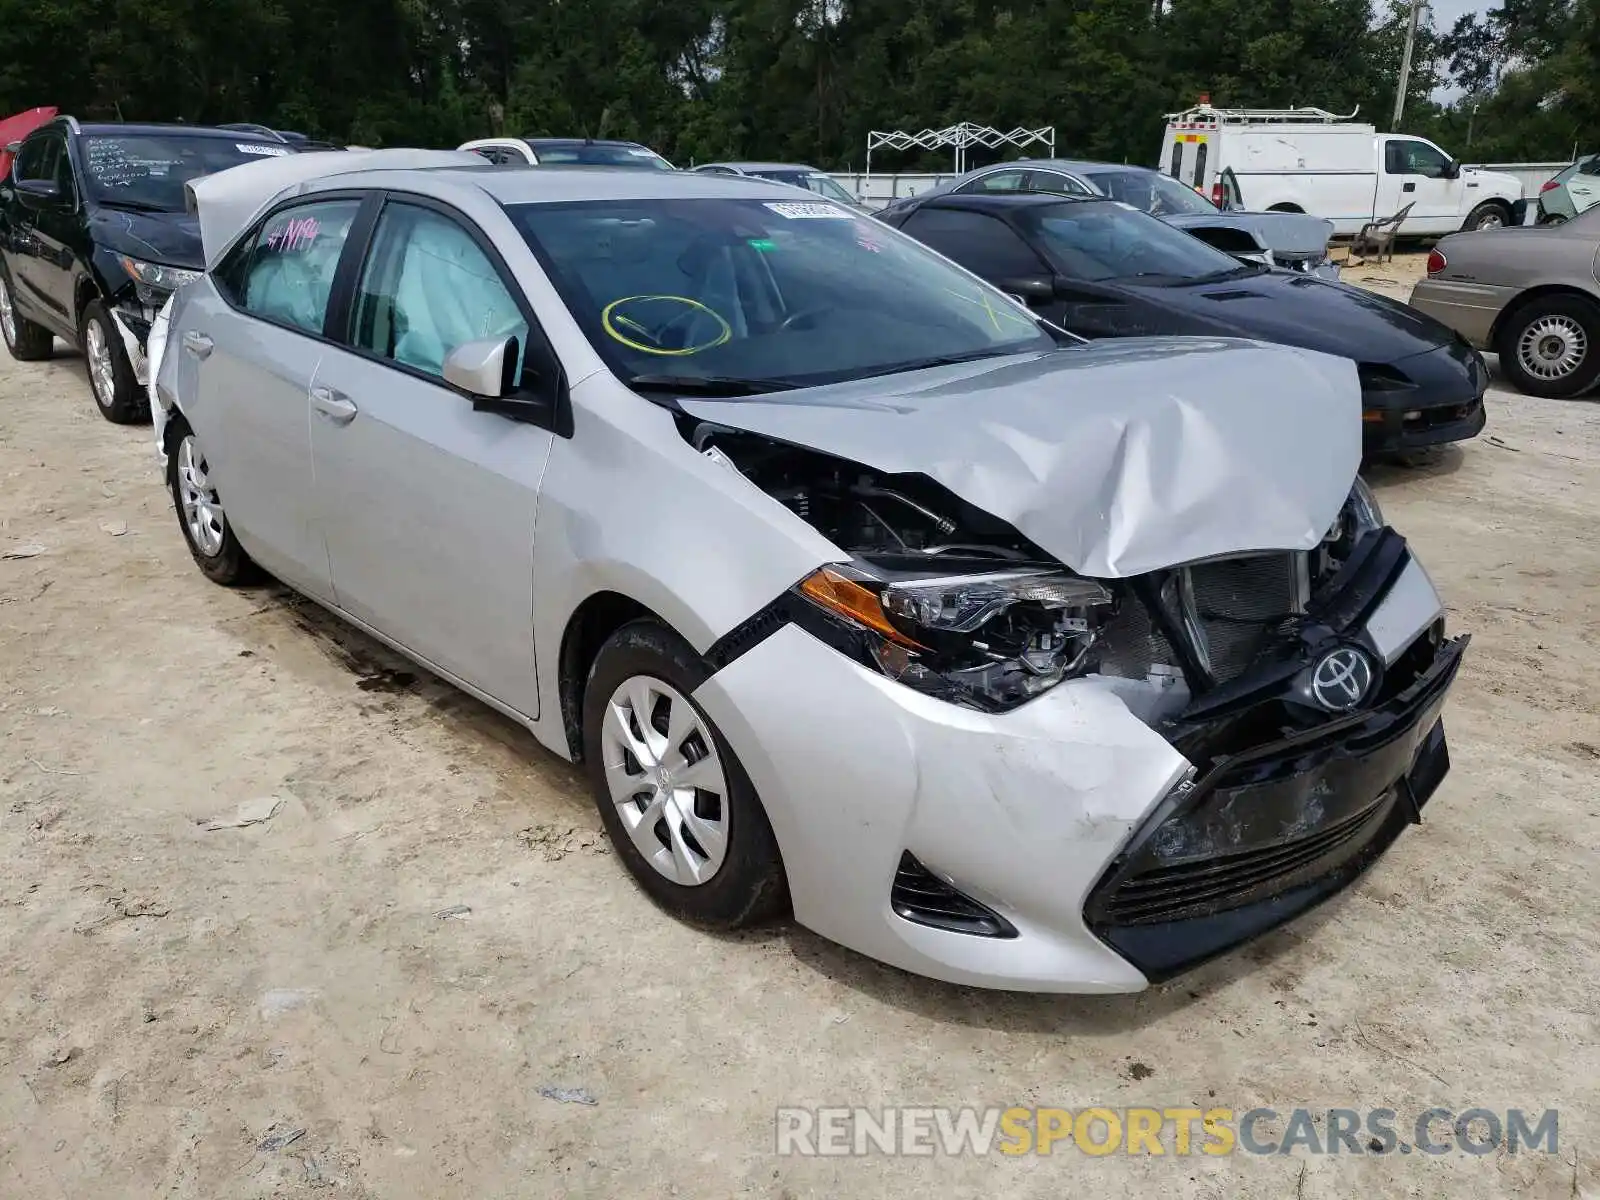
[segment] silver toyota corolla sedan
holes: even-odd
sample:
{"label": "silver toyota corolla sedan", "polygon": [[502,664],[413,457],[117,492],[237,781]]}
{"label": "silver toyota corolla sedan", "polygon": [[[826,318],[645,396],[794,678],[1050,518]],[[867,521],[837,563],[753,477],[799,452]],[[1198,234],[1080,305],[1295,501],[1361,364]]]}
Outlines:
{"label": "silver toyota corolla sedan", "polygon": [[229,585],[262,568],[530,728],[553,753],[583,762],[608,833],[634,878],[669,913],[726,927],[783,910],[826,937],[912,971],[980,986],[1059,991],[1133,991],[1279,924],[1346,886],[1417,817],[1449,768],[1440,713],[1467,639],[1450,639],[1429,577],[1359,483],[1360,388],[1351,363],[1306,351],[1227,340],[1131,339],[1087,347],[897,231],[781,185],[687,173],[493,170],[419,151],[244,166],[193,185],[209,270],[177,294],[156,334],[157,433],[183,535],[204,574]]}

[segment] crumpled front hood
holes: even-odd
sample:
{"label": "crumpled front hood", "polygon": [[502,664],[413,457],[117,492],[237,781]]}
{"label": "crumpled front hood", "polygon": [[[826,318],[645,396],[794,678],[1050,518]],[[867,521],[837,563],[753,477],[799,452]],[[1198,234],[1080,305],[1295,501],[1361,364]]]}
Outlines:
{"label": "crumpled front hood", "polygon": [[144,261],[198,270],[204,267],[199,224],[195,217],[186,213],[149,213],[95,206],[91,216],[91,234],[96,244],[110,251]]}
{"label": "crumpled front hood", "polygon": [[1265,550],[1307,550],[1319,543],[1340,510],[1356,477],[1361,451],[1361,400],[1353,363],[1296,349],[1227,340],[1123,339],[1041,355],[1017,356],[743,400],[681,400],[683,410],[700,419],[822,451],[888,473],[923,473],[978,508],[1003,520],[1076,572],[1112,579],[1219,555]]}
{"label": "crumpled front hood", "polygon": [[1199,228],[1229,228],[1242,230],[1251,234],[1260,246],[1282,255],[1297,258],[1326,254],[1329,240],[1334,232],[1332,222],[1320,217],[1296,213],[1219,212],[1214,214],[1196,213],[1166,215],[1162,218],[1167,223],[1187,231]]}

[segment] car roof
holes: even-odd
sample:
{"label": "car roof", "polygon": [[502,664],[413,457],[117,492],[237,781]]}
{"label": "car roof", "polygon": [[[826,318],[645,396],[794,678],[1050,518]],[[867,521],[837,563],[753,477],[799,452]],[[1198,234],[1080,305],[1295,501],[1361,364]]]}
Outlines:
{"label": "car roof", "polygon": [[407,176],[426,176],[428,180],[451,187],[461,186],[479,190],[503,205],[585,201],[696,198],[768,198],[793,202],[794,190],[791,186],[750,177],[678,171],[644,171],[622,167],[553,165],[525,171],[498,169],[487,164],[467,166],[443,165],[426,167],[343,171],[318,184],[346,188],[374,187],[403,188]]}
{"label": "car roof", "polygon": [[1101,205],[1113,202],[1103,197],[1031,192],[1009,193],[943,193],[929,197],[920,207],[933,207],[979,211],[1003,211],[1064,204],[1080,204]]}
{"label": "car roof", "polygon": [[640,143],[626,140],[606,139],[590,139],[578,137],[529,137],[520,139],[536,150],[541,147],[551,148],[590,145],[597,146],[646,148]]}
{"label": "car roof", "polygon": [[229,129],[173,123],[77,122],[77,131],[82,135],[90,136],[121,135],[145,136],[188,135],[237,141],[243,136],[262,136],[257,130]]}
{"label": "car roof", "polygon": [[706,166],[719,166],[752,173],[771,171],[789,171],[813,174],[823,174],[816,168],[805,164],[784,162],[739,161],[702,164]]}
{"label": "car roof", "polygon": [[1101,161],[1060,158],[1022,159],[993,164],[970,171],[966,174],[977,174],[1005,168],[1052,168],[1074,173],[1089,175],[1118,171],[1160,174],[1155,168],[1133,164],[1120,164]]}

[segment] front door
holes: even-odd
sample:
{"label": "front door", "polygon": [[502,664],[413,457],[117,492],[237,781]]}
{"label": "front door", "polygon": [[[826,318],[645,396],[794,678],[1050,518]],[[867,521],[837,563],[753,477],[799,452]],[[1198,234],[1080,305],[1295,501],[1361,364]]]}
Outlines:
{"label": "front door", "polygon": [[1414,139],[1392,138],[1385,143],[1385,193],[1398,196],[1388,211],[1377,212],[1375,219],[1386,218],[1410,203],[1412,208],[1399,232],[1403,235],[1454,232],[1460,228],[1464,214],[1459,212],[1460,179],[1446,178],[1452,161],[1432,144]]}
{"label": "front door", "polygon": [[312,379],[310,423],[318,505],[331,556],[337,605],[424,659],[532,719],[538,715],[533,642],[533,539],[538,485],[554,436],[545,429],[474,409],[471,398],[443,382],[443,363],[455,346],[488,337],[514,336],[525,353],[531,328],[517,292],[476,231],[450,211],[392,199],[382,210],[355,293],[346,348],[329,348]]}

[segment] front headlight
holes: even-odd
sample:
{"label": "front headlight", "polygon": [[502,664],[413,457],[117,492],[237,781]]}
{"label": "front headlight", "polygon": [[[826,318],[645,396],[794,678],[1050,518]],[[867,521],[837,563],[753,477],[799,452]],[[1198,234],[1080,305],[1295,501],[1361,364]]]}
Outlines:
{"label": "front headlight", "polygon": [[796,589],[824,619],[840,622],[854,631],[864,659],[893,679],[932,695],[990,711],[1012,707],[1089,668],[1104,612],[1114,601],[1105,586],[1058,568],[1030,567],[883,580],[851,564],[840,564],[819,569]]}
{"label": "front headlight", "polygon": [[196,270],[147,262],[124,256],[118,259],[126,273],[139,287],[139,294],[142,302],[159,307],[167,295],[184,285],[200,278],[203,272]]}

